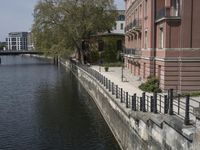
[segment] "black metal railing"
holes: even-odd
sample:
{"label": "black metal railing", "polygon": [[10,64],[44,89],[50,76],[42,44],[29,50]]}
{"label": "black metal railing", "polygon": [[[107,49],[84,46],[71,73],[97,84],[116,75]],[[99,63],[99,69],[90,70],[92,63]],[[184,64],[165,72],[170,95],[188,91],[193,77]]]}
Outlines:
{"label": "black metal railing", "polygon": [[134,49],[128,48],[124,48],[123,53],[123,54],[128,55],[132,55],[141,56],[141,50]]}
{"label": "black metal railing", "polygon": [[[200,102],[189,97],[190,96],[182,97],[180,95],[174,96],[174,94],[173,89],[169,89],[168,94],[153,93],[153,95],[148,95],[144,92],[143,91],[142,95],[137,95],[136,93],[132,95],[124,90],[125,89],[121,88],[113,82],[97,71],[91,68],[86,65],[83,65],[78,62],[74,60],[71,60],[71,68],[74,73],[78,75],[78,70],[77,66],[83,70],[87,73],[102,86],[117,100],[121,103],[124,103],[126,108],[128,108],[132,110],[132,111],[136,111],[149,112],[157,114],[157,113],[162,114],[175,115],[182,119],[183,119],[185,125],[189,125],[192,123],[191,118],[194,120],[194,116],[196,120],[197,119],[193,111],[196,108],[193,106],[200,108]],[[190,104],[193,103],[193,105]]]}
{"label": "black metal railing", "polygon": [[140,29],[142,25],[141,21],[143,20],[139,19],[134,19],[133,21],[128,24],[125,28],[125,32],[130,30],[131,29],[135,29],[133,30],[137,29],[138,31],[139,27]]}
{"label": "black metal railing", "polygon": [[171,11],[170,8],[163,7],[163,8],[157,11],[156,12],[156,20],[158,20],[162,18],[169,18],[180,17],[180,15],[179,10],[176,10],[171,8]]}

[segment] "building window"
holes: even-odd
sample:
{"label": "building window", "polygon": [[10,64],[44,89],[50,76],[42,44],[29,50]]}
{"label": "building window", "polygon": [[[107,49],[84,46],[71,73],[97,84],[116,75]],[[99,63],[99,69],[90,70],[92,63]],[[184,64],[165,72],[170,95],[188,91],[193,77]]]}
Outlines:
{"label": "building window", "polygon": [[124,21],[125,20],[125,16],[123,15],[119,15],[117,19],[117,21]]}
{"label": "building window", "polygon": [[172,16],[179,16],[179,0],[172,0],[171,5],[172,3]]}
{"label": "building window", "polygon": [[144,44],[145,49],[147,49],[148,45],[148,33],[149,32],[145,31],[145,35]]}
{"label": "building window", "polygon": [[148,5],[147,4],[147,0],[145,0],[144,4],[145,2],[144,7],[144,16],[147,17],[147,11]]}
{"label": "building window", "polygon": [[160,30],[159,39],[159,46],[161,49],[164,48],[164,37],[163,28],[161,26]]}
{"label": "building window", "polygon": [[120,26],[121,28],[122,31],[124,27],[123,23],[122,22]]}

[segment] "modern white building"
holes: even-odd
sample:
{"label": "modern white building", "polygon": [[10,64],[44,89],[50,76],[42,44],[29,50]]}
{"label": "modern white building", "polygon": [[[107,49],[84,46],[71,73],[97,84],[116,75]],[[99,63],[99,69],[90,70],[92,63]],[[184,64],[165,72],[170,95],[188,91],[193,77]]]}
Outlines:
{"label": "modern white building", "polygon": [[120,34],[124,34],[125,32],[125,10],[117,10],[118,15],[117,16],[115,26],[114,26],[112,31],[110,32],[113,33]]}
{"label": "modern white building", "polygon": [[17,51],[24,50],[28,50],[28,46],[27,42],[28,32],[12,32],[8,34],[8,38],[6,38],[7,45],[7,49],[10,50]]}

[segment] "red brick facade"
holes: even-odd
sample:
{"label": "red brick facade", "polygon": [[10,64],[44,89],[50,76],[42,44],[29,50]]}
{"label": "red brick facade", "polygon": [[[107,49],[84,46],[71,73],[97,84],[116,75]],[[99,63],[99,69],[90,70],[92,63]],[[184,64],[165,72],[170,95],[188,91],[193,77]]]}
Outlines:
{"label": "red brick facade", "polygon": [[148,76],[157,76],[160,80],[160,86],[163,90],[167,90],[171,88],[181,92],[188,91],[200,91],[200,14],[200,0],[125,0],[126,17],[125,50],[124,49],[125,66],[128,67],[135,76],[139,76],[142,80],[146,80]]}

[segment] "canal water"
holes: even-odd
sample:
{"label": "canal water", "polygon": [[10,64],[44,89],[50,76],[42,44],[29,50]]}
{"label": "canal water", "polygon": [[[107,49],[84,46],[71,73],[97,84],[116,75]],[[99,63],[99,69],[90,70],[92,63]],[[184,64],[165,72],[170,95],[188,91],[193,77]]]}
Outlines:
{"label": "canal water", "polygon": [[51,64],[46,60],[33,58],[25,56],[1,56],[2,60],[2,64],[0,66],[0,149],[3,150],[116,150],[120,149],[116,141],[93,101],[92,100],[71,72],[62,67],[58,67]]}

